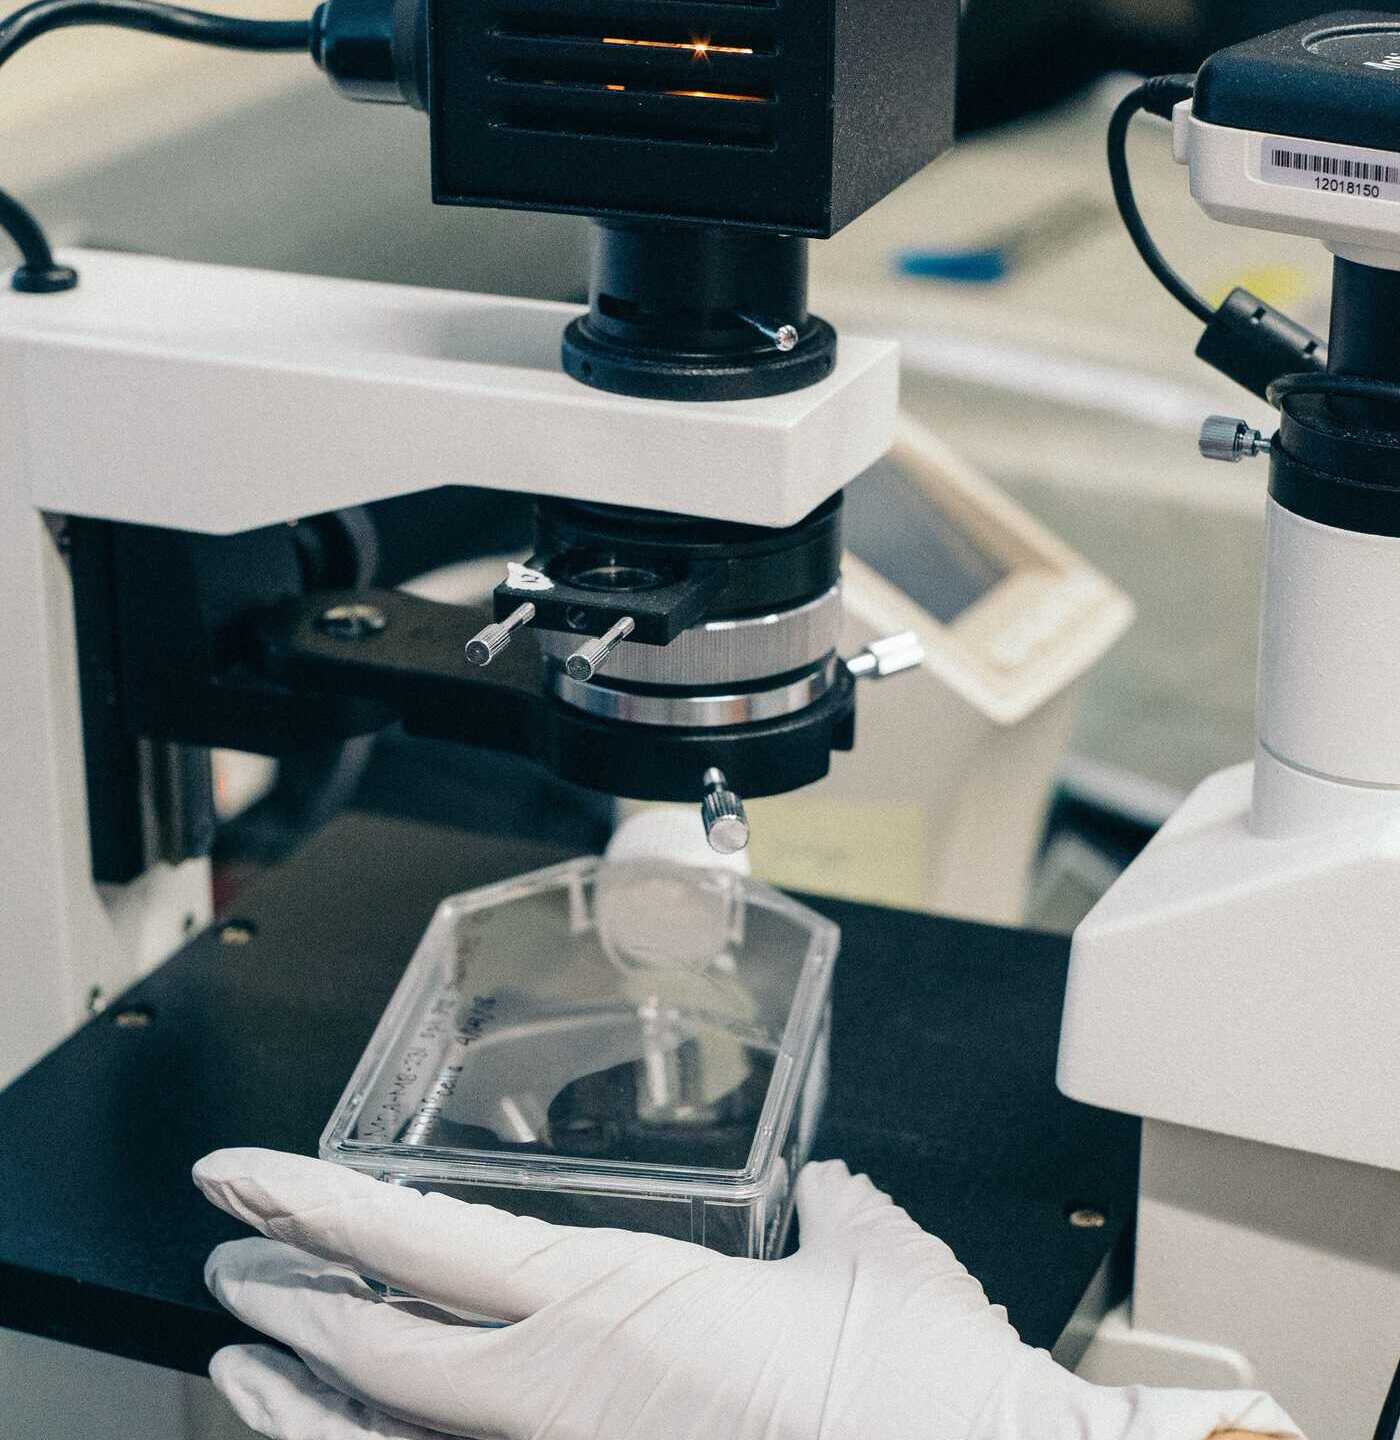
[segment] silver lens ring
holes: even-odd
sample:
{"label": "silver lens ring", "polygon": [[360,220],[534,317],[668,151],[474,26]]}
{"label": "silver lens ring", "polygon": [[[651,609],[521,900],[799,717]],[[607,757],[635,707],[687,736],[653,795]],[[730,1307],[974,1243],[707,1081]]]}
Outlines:
{"label": "silver lens ring", "polygon": [[575,681],[559,666],[550,666],[550,683],[558,699],[598,718],[625,723],[691,728],[713,728],[763,722],[794,714],[817,702],[829,691],[835,679],[837,662],[834,653],[806,674],[774,688],[728,693],[677,695],[621,689],[603,683]]}
{"label": "silver lens ring", "polygon": [[[608,680],[650,685],[698,687],[746,684],[803,669],[836,651],[843,616],[839,586],[792,610],[706,623],[683,632],[667,647],[625,642],[608,660],[604,673]],[[547,657],[562,662],[582,644],[585,638],[558,631],[538,630],[541,649]]]}

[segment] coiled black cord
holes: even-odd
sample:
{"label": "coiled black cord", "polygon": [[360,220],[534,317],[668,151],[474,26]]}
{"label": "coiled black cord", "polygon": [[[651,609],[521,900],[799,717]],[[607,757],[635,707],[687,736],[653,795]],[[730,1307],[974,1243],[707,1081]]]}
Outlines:
{"label": "coiled black cord", "polygon": [[1269,386],[1266,399],[1276,408],[1282,408],[1283,402],[1291,396],[1306,394],[1316,394],[1334,398],[1371,400],[1400,405],[1400,383],[1361,376],[1329,372],[1292,374],[1282,377]]}
{"label": "coiled black cord", "polygon": [[[0,23],[0,65],[27,43],[51,31],[76,25],[108,25],[224,48],[260,51],[310,51],[312,21],[266,21],[218,15],[145,0],[35,0]],[[0,189],[0,226],[20,250],[22,261],[11,282],[15,289],[32,293],[50,293],[71,288],[78,280],[72,268],[57,264],[44,231],[31,212],[12,196]]]}

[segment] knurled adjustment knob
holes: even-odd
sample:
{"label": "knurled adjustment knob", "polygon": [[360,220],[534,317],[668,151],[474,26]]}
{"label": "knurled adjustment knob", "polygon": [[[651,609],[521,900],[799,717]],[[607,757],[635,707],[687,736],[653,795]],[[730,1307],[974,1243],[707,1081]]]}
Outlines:
{"label": "knurled adjustment knob", "polygon": [[1233,464],[1271,451],[1271,441],[1241,418],[1212,415],[1205,420],[1200,431],[1199,444],[1200,452],[1205,459]]}
{"label": "knurled adjustment knob", "polygon": [[720,770],[712,768],[703,776],[704,794],[702,802],[702,816],[707,840],[712,850],[725,855],[737,854],[748,846],[750,835],[750,829],[744,805],[739,795],[729,788],[726,778]]}

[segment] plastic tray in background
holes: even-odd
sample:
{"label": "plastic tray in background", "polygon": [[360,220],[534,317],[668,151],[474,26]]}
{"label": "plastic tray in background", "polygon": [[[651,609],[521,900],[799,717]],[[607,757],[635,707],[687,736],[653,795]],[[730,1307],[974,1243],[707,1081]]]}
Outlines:
{"label": "plastic tray in background", "polygon": [[449,899],[440,906],[321,1139],[322,1156],[381,1178],[564,1224],[619,1227],[676,1237],[736,1256],[773,1257],[782,1250],[790,1217],[792,1180],[806,1159],[824,1100],[832,970],[839,943],[838,927],[770,887],[735,874],[650,860],[620,864],[585,858]]}

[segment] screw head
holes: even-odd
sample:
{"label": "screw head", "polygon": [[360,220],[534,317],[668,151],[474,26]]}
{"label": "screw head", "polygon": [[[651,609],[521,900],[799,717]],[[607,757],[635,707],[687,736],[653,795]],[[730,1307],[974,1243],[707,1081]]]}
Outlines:
{"label": "screw head", "polygon": [[318,628],[327,635],[340,640],[363,640],[384,630],[388,622],[384,612],[376,606],[362,602],[349,602],[332,606],[322,612],[317,621]]}
{"label": "screw head", "polygon": [[219,932],[220,943],[226,946],[245,946],[251,942],[254,936],[255,928],[249,921],[228,921],[220,927]]}
{"label": "screw head", "polygon": [[797,347],[800,337],[797,327],[791,324],[783,324],[776,332],[774,339],[775,346],[781,353],[788,353]]}
{"label": "screw head", "polygon": [[1104,1228],[1107,1223],[1107,1216],[1101,1211],[1091,1207],[1078,1207],[1070,1212],[1068,1218],[1072,1227],[1084,1230],[1095,1230]]}
{"label": "screw head", "polygon": [[133,1030],[148,1028],[153,1022],[153,1017],[151,1011],[143,1007],[128,1007],[113,1013],[113,1023],[120,1028]]}

